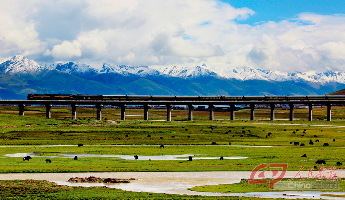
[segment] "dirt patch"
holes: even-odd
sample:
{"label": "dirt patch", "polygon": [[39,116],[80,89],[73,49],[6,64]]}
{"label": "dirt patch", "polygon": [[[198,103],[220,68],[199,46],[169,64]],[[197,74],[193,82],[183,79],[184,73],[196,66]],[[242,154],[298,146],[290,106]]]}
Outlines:
{"label": "dirt patch", "polygon": [[103,178],[91,176],[89,177],[82,178],[78,177],[74,177],[69,179],[68,182],[75,183],[130,183],[131,180],[136,180],[133,178],[129,179],[125,179],[109,178]]}
{"label": "dirt patch", "polygon": [[16,128],[18,126],[5,126],[1,128],[7,129],[10,128]]}

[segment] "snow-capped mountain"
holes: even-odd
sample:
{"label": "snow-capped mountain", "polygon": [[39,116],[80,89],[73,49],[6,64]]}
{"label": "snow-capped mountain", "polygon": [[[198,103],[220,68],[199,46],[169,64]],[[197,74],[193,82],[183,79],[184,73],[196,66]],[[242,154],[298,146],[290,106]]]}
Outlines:
{"label": "snow-capped mountain", "polygon": [[334,71],[320,72],[311,71],[309,72],[293,72],[291,73],[267,70],[250,68],[251,67],[237,67],[235,68],[231,67],[224,69],[212,68],[205,65],[189,67],[185,66],[130,66],[120,65],[104,64],[98,69],[86,64],[74,63],[72,62],[41,65],[34,61],[28,59],[18,54],[11,59],[0,64],[0,72],[14,75],[17,74],[37,74],[45,70],[55,70],[70,74],[88,76],[99,74],[115,73],[125,76],[134,75],[142,77],[151,76],[158,76],[186,78],[206,77],[208,76],[225,78],[226,79],[234,79],[243,81],[250,80],[281,81],[304,81],[325,84],[330,82],[345,83],[345,72]]}
{"label": "snow-capped mountain", "polygon": [[210,71],[212,70],[206,68],[206,65],[201,65],[203,66],[188,67],[184,66],[167,66],[163,67],[159,66],[153,66],[152,68],[156,69],[158,71],[162,74],[173,77],[190,78],[200,77],[211,76],[219,76],[214,71]]}
{"label": "snow-capped mountain", "polygon": [[30,60],[21,55],[17,55],[12,58],[11,59],[0,64],[0,72],[6,73],[9,74],[30,74],[34,75],[39,73],[47,69],[47,68],[43,66],[32,60]]}
{"label": "snow-capped mountain", "polygon": [[220,70],[216,70],[216,73],[222,77],[230,79],[235,79],[244,81],[247,80],[255,80],[278,81],[304,81],[313,82],[317,83],[324,84],[331,82],[345,83],[345,72],[334,71],[320,72],[313,71],[305,72],[292,72],[292,73],[276,71],[257,69],[246,67],[239,67],[235,68],[231,68]]}
{"label": "snow-capped mountain", "polygon": [[125,76],[132,75],[137,75],[142,77],[144,76],[153,75],[157,76],[160,75],[160,72],[147,66],[131,66],[119,65],[103,64],[102,68],[99,71],[99,73],[115,73],[120,74]]}
{"label": "snow-capped mountain", "polygon": [[75,74],[90,75],[98,73],[98,70],[97,70],[93,68],[89,65],[83,64],[81,64],[70,62],[66,63],[47,64],[50,69],[54,69],[59,71],[71,74]]}
{"label": "snow-capped mountain", "polygon": [[255,69],[248,67],[237,67],[237,68],[217,69],[216,72],[217,74],[221,74],[222,77],[230,79],[245,80],[271,80],[276,81],[289,80],[288,73],[266,70],[259,69]]}
{"label": "snow-capped mountain", "polygon": [[73,94],[146,95],[197,95],[201,96],[206,95],[280,95],[324,95],[345,88],[345,72],[327,71],[329,72],[292,72],[290,73],[244,67],[217,68],[204,65],[196,66],[129,66],[109,64],[105,64],[98,66],[72,62],[47,64],[41,65],[34,61],[21,56],[16,56],[0,64],[0,99],[25,98],[28,93],[56,93]]}

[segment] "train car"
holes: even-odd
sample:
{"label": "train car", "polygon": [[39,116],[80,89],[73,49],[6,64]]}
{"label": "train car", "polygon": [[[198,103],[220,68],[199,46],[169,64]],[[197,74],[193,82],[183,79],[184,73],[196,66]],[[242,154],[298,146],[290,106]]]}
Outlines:
{"label": "train car", "polygon": [[103,100],[103,95],[73,95],[72,98],[74,100]]}
{"label": "train car", "polygon": [[281,101],[286,100],[286,96],[264,96],[265,98],[265,100],[277,100]]}
{"label": "train car", "polygon": [[175,99],[179,101],[198,101],[203,100],[203,97],[199,96],[178,96],[176,97],[175,95]]}
{"label": "train car", "polygon": [[263,101],[261,100],[267,100],[267,96],[244,96],[243,95],[242,100],[248,101],[257,100]]}
{"label": "train car", "polygon": [[287,99],[290,100],[301,100],[299,101],[306,100],[325,100],[327,99],[326,96],[320,95],[312,95],[308,96],[308,95],[306,96],[288,96]]}
{"label": "train car", "polygon": [[125,95],[102,95],[103,100],[126,100],[128,99],[127,97],[129,96]]}
{"label": "train car", "polygon": [[73,95],[69,94],[28,94],[27,99],[28,100],[69,100],[73,99]]}
{"label": "train car", "polygon": [[326,100],[345,100],[345,95],[330,95],[308,96],[160,96],[138,95],[86,95],[56,94],[28,94],[27,99],[30,100],[104,100],[127,101],[271,101],[303,101],[307,100],[311,101]]}
{"label": "train car", "polygon": [[125,95],[102,95],[102,100],[112,100],[125,101],[129,101],[144,100],[144,101],[147,100],[151,100],[151,96],[141,95],[129,95],[131,96]]}
{"label": "train car", "polygon": [[327,95],[325,96],[327,100],[345,100],[345,95]]}
{"label": "train car", "polygon": [[233,100],[239,101],[244,100],[243,97],[245,96],[222,96],[221,99],[224,100],[228,100],[235,101]]}

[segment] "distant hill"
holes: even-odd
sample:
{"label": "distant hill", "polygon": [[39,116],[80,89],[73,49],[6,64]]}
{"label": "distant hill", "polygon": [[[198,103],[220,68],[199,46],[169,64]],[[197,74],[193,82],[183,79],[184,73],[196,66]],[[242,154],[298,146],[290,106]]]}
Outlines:
{"label": "distant hill", "polygon": [[327,94],[328,95],[345,95],[345,89],[341,89],[341,90]]}
{"label": "distant hill", "polygon": [[345,88],[345,72],[312,72],[304,73],[300,72],[286,73],[267,70],[254,69],[246,67],[238,68],[230,68],[223,70],[211,68],[205,65],[192,67],[176,66],[128,66],[108,64],[104,64],[97,69],[87,64],[82,64],[70,62],[65,63],[39,64],[33,60],[31,60],[19,55],[11,59],[0,64],[0,99],[25,99],[28,93],[53,93],[76,94],[85,94],[94,95],[98,94],[111,95],[148,95],[215,96],[219,95],[230,96],[286,95],[322,95]]}

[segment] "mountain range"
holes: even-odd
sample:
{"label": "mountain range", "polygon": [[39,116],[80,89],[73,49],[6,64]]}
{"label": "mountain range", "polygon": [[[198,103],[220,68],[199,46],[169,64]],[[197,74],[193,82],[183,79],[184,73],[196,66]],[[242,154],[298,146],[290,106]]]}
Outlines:
{"label": "mountain range", "polygon": [[188,95],[192,96],[229,95],[241,96],[252,95],[322,95],[345,88],[345,72],[336,71],[318,72],[283,72],[250,68],[248,67],[231,67],[224,69],[211,68],[205,65],[189,67],[185,66],[133,66],[117,65],[106,63],[101,66],[94,67],[87,64],[70,62],[64,63],[50,63],[40,64],[21,55],[18,55],[0,64],[0,99],[24,99],[28,93],[49,93],[80,94],[134,95]]}

